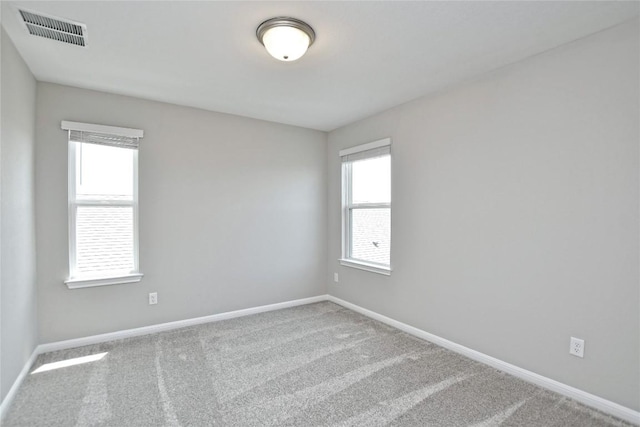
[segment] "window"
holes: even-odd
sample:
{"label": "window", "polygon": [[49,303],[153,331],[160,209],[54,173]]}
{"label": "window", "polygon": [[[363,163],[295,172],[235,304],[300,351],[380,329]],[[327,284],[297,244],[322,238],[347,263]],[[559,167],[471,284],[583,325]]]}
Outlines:
{"label": "window", "polygon": [[144,132],[140,130],[62,121],[62,128],[69,131],[68,196],[69,228],[69,278],[65,282],[69,288],[75,288],[136,282],[141,280],[138,262],[138,141]]}
{"label": "window", "polygon": [[389,275],[391,270],[390,257],[391,227],[391,170],[390,139],[385,139],[339,151],[342,159],[343,207],[343,247],[341,264]]}

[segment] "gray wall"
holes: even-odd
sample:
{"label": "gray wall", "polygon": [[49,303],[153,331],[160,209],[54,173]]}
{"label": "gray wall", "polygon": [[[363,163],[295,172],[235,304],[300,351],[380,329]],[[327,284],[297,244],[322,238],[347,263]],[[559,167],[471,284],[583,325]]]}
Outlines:
{"label": "gray wall", "polygon": [[[326,211],[326,133],[156,102],[45,83],[38,83],[36,168],[38,172],[36,186],[38,251],[45,255],[38,259],[39,317],[40,342],[44,343],[207,315],[319,295],[326,293],[325,273],[327,244]],[[61,120],[67,120],[144,129],[139,158],[140,267],[145,276],[140,283],[69,290],[62,282],[68,276],[67,195],[67,134],[59,128]],[[159,305],[148,306],[148,292],[158,292]]]}
{"label": "gray wall", "polygon": [[0,233],[1,237],[0,258],[0,340],[1,344],[0,369],[0,400],[4,398],[37,344],[36,257],[34,190],[34,166],[36,81],[6,33],[2,28],[1,83],[1,119],[0,168],[1,174]]}
{"label": "gray wall", "polygon": [[[431,97],[422,98],[329,133],[329,266],[327,278],[330,294],[524,368],[638,410],[640,369],[639,244],[639,34],[636,20],[503,69]],[[383,138],[391,136],[393,177],[392,254],[393,274],[389,277],[340,266],[340,176],[339,149]],[[584,360],[568,355],[570,336],[586,339]],[[340,284],[333,284],[333,272],[340,272]]]}

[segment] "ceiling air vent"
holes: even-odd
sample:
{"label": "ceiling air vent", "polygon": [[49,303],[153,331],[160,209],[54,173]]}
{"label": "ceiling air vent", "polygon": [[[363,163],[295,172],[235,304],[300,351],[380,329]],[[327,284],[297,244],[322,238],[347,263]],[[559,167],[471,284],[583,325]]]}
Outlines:
{"label": "ceiling air vent", "polygon": [[86,44],[86,25],[45,16],[22,10],[18,10],[25,24],[27,29],[30,34],[62,42],[84,47]]}

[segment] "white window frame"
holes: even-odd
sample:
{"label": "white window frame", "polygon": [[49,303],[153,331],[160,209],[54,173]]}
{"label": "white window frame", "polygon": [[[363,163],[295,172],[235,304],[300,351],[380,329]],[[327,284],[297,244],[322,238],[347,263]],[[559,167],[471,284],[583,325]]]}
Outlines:
{"label": "white window frame", "polygon": [[[106,200],[88,201],[76,199],[78,160],[77,154],[80,142],[75,142],[68,138],[68,187],[69,253],[69,278],[63,282],[71,289],[139,282],[143,276],[139,267],[138,209],[138,149],[133,149],[133,196],[131,201],[113,200]],[[87,276],[78,274],[76,263],[76,219],[78,206],[131,206],[133,210],[133,246],[134,268],[129,274],[102,276]],[[138,138],[143,136],[143,130],[74,122],[62,121],[61,129],[92,132]]]}
{"label": "white window frame", "polygon": [[379,208],[387,208],[391,210],[392,205],[391,202],[387,203],[353,203],[352,196],[352,162],[342,160],[343,157],[354,154],[385,147],[391,147],[391,138],[385,138],[383,139],[341,150],[339,154],[341,158],[342,174],[342,255],[339,261],[341,265],[354,268],[385,275],[390,275],[392,270],[392,266],[384,264],[369,262],[352,257],[352,216],[351,212],[355,209],[368,208],[366,209]]}

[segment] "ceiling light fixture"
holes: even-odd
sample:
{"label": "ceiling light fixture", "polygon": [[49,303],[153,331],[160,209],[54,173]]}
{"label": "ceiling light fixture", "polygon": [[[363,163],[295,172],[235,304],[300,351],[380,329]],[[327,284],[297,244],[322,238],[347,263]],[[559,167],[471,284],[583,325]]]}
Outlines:
{"label": "ceiling light fixture", "polygon": [[276,17],[265,21],[259,25],[256,31],[256,35],[259,41],[263,44],[270,55],[279,60],[288,62],[297,60],[305,54],[309,46],[312,45],[315,39],[315,32],[308,24],[300,20],[289,17]]}

